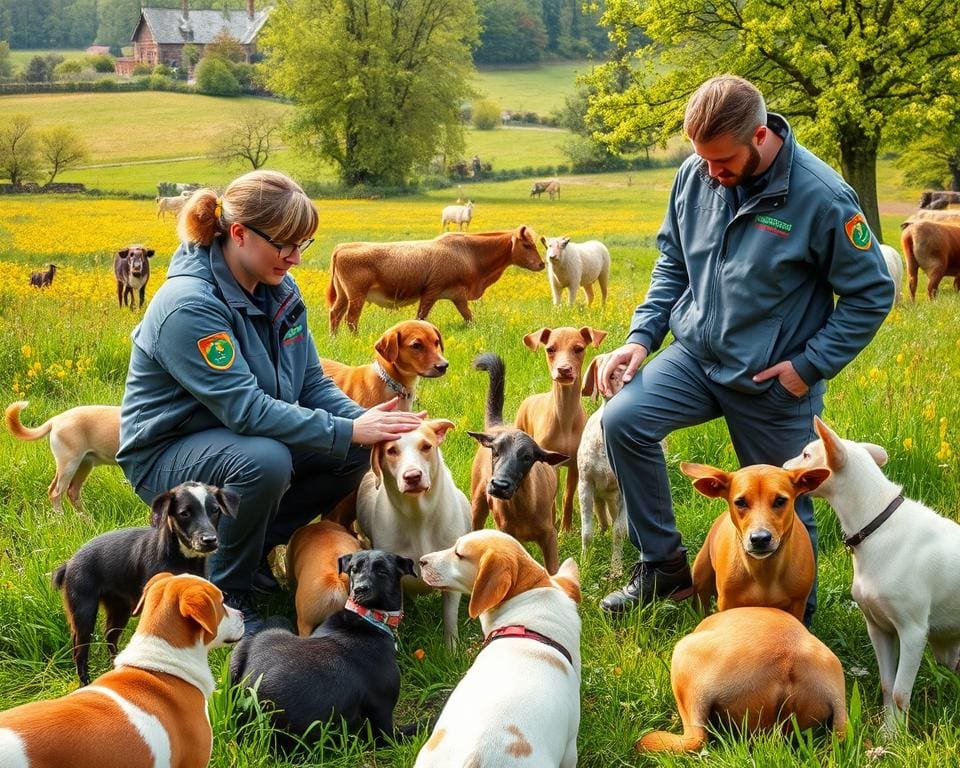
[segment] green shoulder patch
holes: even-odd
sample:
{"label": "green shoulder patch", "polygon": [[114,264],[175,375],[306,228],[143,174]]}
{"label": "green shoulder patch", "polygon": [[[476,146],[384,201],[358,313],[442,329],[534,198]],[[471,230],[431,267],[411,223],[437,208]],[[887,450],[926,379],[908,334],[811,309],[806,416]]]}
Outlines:
{"label": "green shoulder patch", "polygon": [[871,247],[872,241],[872,234],[862,213],[858,212],[845,223],[845,231],[851,243],[857,248],[861,250],[867,250]]}
{"label": "green shoulder patch", "polygon": [[235,359],[235,352],[234,345],[229,335],[225,332],[219,332],[202,338],[197,341],[197,345],[204,360],[210,367],[219,370],[226,370],[231,367]]}

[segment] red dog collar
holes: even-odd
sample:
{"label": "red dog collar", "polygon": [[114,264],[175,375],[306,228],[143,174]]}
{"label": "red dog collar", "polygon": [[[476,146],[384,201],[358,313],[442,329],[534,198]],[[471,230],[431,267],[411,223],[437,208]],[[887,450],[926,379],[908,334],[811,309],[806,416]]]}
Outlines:
{"label": "red dog collar", "polygon": [[485,639],[483,647],[485,647],[495,640],[506,638],[523,638],[535,640],[551,647],[560,652],[573,667],[573,660],[569,651],[563,646],[545,635],[529,629],[522,625],[510,625],[498,628],[490,632]]}
{"label": "red dog collar", "polygon": [[353,612],[365,619],[383,625],[392,629],[396,629],[400,624],[404,616],[403,611],[381,611],[360,605],[351,598],[345,604],[345,609]]}

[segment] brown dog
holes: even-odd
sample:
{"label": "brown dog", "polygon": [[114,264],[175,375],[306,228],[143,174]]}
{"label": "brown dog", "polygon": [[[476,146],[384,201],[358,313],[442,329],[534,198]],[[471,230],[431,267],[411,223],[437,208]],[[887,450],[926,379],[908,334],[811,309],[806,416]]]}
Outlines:
{"label": "brown dog", "polygon": [[788,734],[791,729],[790,718],[795,717],[800,730],[829,724],[840,740],[846,736],[845,682],[842,666],[838,658],[797,620],[781,610],[761,607],[741,607],[709,616],[674,646],[671,669],[671,682],[683,727],[682,736],[659,731],[647,734],[635,743],[637,751],[698,751],[706,744],[708,723],[737,727],[745,723],[748,731],[770,730],[781,723]]}
{"label": "brown dog", "polygon": [[799,619],[803,618],[806,602],[815,578],[815,560],[809,534],[794,510],[795,496],[815,490],[831,473],[825,468],[786,470],[768,465],[752,465],[731,473],[705,465],[682,462],[680,469],[694,480],[694,487],[706,497],[727,499],[729,511],[715,520],[695,561],[692,575],[697,598],[704,610],[709,610],[711,597],[716,596],[719,612],[735,607],[756,606],[779,608]]}
{"label": "brown dog", "polygon": [[567,473],[563,499],[561,531],[570,531],[574,499],[577,493],[578,469],[576,457],[587,416],[581,402],[580,381],[586,347],[591,344],[596,348],[607,335],[606,331],[585,327],[580,328],[563,327],[555,329],[544,328],[524,336],[523,342],[532,351],[544,346],[552,383],[551,392],[528,396],[519,406],[514,425],[528,434],[544,449],[563,453],[573,458],[566,464]]}
{"label": "brown dog", "polygon": [[347,574],[339,572],[338,561],[342,555],[355,553],[361,549],[360,542],[342,526],[332,521],[324,520],[299,528],[291,537],[286,552],[286,571],[291,589],[295,591],[295,602],[299,636],[305,637],[330,616],[343,608],[349,595],[349,582]]}
{"label": "brown dog", "polygon": [[368,408],[398,397],[397,410],[410,411],[419,377],[434,378],[444,375],[449,364],[443,356],[444,345],[440,331],[431,323],[420,320],[399,322],[385,331],[375,344],[375,361],[371,364],[351,366],[329,359],[321,359],[322,370],[352,399],[360,405]]}
{"label": "brown dog", "polygon": [[50,446],[56,462],[56,473],[48,489],[48,495],[55,511],[62,512],[62,498],[65,492],[75,508],[82,512],[82,504],[80,496],[82,484],[94,466],[104,464],[116,464],[116,454],[119,448],[120,408],[115,406],[79,406],[52,417],[39,427],[31,428],[25,427],[20,421],[20,412],[28,405],[28,401],[19,401],[10,404],[5,411],[5,422],[10,433],[19,439],[30,441],[39,439],[50,433]]}

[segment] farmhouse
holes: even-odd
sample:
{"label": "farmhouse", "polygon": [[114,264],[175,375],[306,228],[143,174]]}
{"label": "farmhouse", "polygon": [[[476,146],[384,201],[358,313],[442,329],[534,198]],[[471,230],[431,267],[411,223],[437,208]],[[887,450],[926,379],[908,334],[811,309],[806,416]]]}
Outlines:
{"label": "farmhouse", "polygon": [[246,59],[249,63],[255,54],[257,38],[269,14],[269,7],[256,12],[254,0],[247,0],[247,10],[201,10],[189,8],[189,0],[182,0],[181,9],[143,7],[132,37],[133,57],[117,60],[117,74],[130,74],[134,66],[141,63],[151,66],[162,64],[177,68],[182,60],[182,50],[185,45],[192,44],[198,48],[201,56],[206,45],[225,34],[239,41],[246,53]]}

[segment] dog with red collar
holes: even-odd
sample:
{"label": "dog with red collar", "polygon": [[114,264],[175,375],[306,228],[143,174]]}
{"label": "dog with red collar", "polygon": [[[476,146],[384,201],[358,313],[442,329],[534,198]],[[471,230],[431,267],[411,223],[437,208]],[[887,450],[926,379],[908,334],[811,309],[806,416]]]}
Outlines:
{"label": "dog with red collar", "polygon": [[469,616],[480,619],[485,638],[484,646],[449,698],[429,739],[419,752],[414,768],[448,768],[452,766],[480,765],[575,768],[577,761],[577,739],[580,717],[580,619],[576,610],[580,597],[578,565],[571,559],[566,560],[553,577],[512,536],[495,530],[479,530],[460,537],[452,548],[424,555],[420,560],[421,578],[431,586],[470,594]]}
{"label": "dog with red collar", "polygon": [[58,699],[29,703],[0,713],[0,766],[7,768],[139,768],[202,768],[208,765],[212,747],[212,732],[207,713],[207,701],[215,686],[206,658],[210,650],[243,637],[243,621],[241,612],[224,605],[221,590],[196,575],[158,573],[147,584],[136,612],[143,614],[128,647],[116,657],[115,668],[86,686]]}
{"label": "dog with red collar", "polygon": [[288,630],[274,627],[245,638],[231,653],[231,675],[233,684],[243,684],[255,689],[260,700],[273,704],[272,720],[278,730],[278,746],[289,747],[294,743],[284,733],[311,740],[319,738],[322,731],[314,723],[344,720],[351,732],[361,731],[368,721],[378,742],[394,737],[393,711],[400,691],[400,673],[396,658],[396,630],[402,619],[401,578],[415,574],[413,560],[381,550],[366,550],[341,556],[338,569],[349,576],[350,592],[346,606],[326,619],[307,637],[300,637]]}

